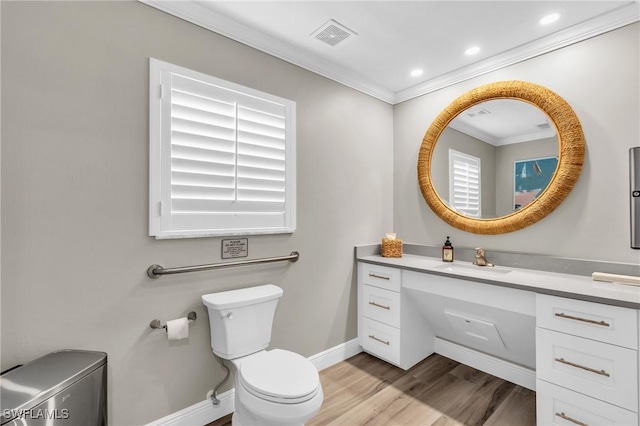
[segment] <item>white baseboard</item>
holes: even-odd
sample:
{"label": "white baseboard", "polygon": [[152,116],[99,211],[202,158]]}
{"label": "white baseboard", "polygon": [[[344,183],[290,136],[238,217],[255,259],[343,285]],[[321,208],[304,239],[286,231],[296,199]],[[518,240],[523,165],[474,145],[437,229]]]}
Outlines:
{"label": "white baseboard", "polygon": [[469,366],[529,389],[535,391],[536,381],[536,371],[492,356],[439,338],[435,338],[435,352],[441,355]]}
{"label": "white baseboard", "polygon": [[341,344],[317,354],[308,358],[314,365],[318,371],[320,371],[354,356],[362,352],[362,348],[359,344],[357,338]]}
{"label": "white baseboard", "polygon": [[214,406],[210,399],[205,400],[179,411],[147,424],[146,426],[203,426],[227,415],[233,412],[234,408],[234,401],[235,391],[232,389],[219,395],[220,405]]}
{"label": "white baseboard", "polygon": [[[184,409],[147,424],[146,426],[203,426],[227,415],[234,411],[234,397],[235,395],[234,388],[221,394],[218,398],[221,402],[219,406],[214,406],[209,399],[202,401]],[[308,358],[319,371],[345,360],[363,351],[359,345],[357,338],[319,353]]]}

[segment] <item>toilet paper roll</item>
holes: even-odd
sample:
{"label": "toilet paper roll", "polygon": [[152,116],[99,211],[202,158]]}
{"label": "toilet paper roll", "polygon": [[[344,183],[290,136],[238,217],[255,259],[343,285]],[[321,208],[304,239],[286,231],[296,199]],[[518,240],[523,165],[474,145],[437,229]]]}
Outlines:
{"label": "toilet paper roll", "polygon": [[185,317],[174,320],[167,321],[166,325],[167,329],[167,336],[169,341],[175,340],[179,340],[184,339],[189,337],[189,323],[188,318]]}

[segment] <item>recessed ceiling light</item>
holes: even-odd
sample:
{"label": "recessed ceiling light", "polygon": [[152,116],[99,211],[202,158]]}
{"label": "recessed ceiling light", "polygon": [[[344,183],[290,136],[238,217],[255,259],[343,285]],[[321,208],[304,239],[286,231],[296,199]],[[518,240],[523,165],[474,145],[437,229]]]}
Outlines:
{"label": "recessed ceiling light", "polygon": [[560,15],[557,13],[553,13],[542,18],[539,22],[540,25],[547,25],[557,21],[559,19]]}
{"label": "recessed ceiling light", "polygon": [[474,55],[480,52],[480,47],[476,46],[472,46],[474,47],[469,47],[469,48],[465,50],[465,54],[469,56]]}
{"label": "recessed ceiling light", "polygon": [[420,76],[425,72],[421,69],[413,69],[410,74],[412,77],[416,77]]}

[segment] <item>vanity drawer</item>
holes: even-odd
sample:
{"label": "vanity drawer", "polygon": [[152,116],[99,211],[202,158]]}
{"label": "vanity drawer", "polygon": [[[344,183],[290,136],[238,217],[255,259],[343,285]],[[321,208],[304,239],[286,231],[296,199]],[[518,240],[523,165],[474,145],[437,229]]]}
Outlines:
{"label": "vanity drawer", "polygon": [[363,335],[360,342],[364,350],[376,356],[386,360],[396,365],[400,365],[400,330],[390,326],[368,318],[363,318]]}
{"label": "vanity drawer", "polygon": [[638,349],[637,310],[565,298],[538,294],[536,298],[536,316],[537,326],[599,341],[634,349]]}
{"label": "vanity drawer", "polygon": [[536,334],[536,369],[538,378],[559,385],[632,411],[638,411],[638,360],[636,351],[604,343],[543,329],[537,327]]}
{"label": "vanity drawer", "polygon": [[393,268],[372,264],[360,263],[361,267],[360,271],[362,272],[361,277],[362,283],[398,292],[400,292],[401,282],[401,268]]}
{"label": "vanity drawer", "polygon": [[546,382],[542,380],[536,380],[536,411],[538,425],[579,425],[602,426],[626,426],[638,424],[638,414],[564,388]]}
{"label": "vanity drawer", "polygon": [[364,316],[398,328],[400,327],[400,293],[367,285],[363,285],[362,311]]}

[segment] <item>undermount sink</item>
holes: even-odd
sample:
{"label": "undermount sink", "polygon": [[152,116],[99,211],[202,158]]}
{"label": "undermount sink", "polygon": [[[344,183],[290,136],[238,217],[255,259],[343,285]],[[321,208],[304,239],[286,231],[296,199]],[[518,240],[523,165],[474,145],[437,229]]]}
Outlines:
{"label": "undermount sink", "polygon": [[458,264],[445,264],[434,267],[434,269],[444,271],[457,273],[464,274],[482,274],[484,273],[492,275],[503,275],[512,271],[509,270],[487,266],[464,265]]}

